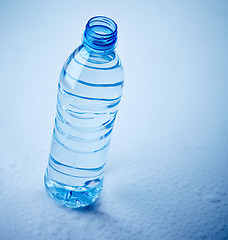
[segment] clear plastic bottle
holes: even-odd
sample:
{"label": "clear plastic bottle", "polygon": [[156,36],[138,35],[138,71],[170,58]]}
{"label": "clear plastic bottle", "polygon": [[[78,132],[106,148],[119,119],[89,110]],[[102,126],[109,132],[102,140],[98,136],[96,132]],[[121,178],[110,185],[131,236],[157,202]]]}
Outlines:
{"label": "clear plastic bottle", "polygon": [[115,22],[107,17],[98,16],[90,19],[87,24],[82,39],[82,43],[69,57],[63,67],[58,85],[57,104],[57,109],[48,165],[44,178],[45,185],[48,192],[56,201],[63,205],[76,208],[89,205],[97,199],[102,189],[105,165],[112,131],[122,93],[123,83],[123,68],[115,49],[117,41],[117,26]]}

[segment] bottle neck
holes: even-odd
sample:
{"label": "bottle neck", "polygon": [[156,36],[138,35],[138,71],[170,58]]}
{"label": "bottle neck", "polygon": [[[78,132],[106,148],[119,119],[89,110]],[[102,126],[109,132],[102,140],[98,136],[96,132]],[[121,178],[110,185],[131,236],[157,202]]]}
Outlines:
{"label": "bottle neck", "polygon": [[86,26],[84,33],[82,37],[82,42],[85,48],[88,52],[93,52],[99,54],[106,54],[107,52],[111,52],[116,48],[117,42],[117,27],[116,23],[112,20],[106,17],[98,16],[99,17],[94,17],[89,20]]}
{"label": "bottle neck", "polygon": [[86,52],[89,56],[93,55],[94,56],[100,56],[112,54],[112,52],[116,51],[114,50],[116,49],[106,50],[98,50],[94,49],[87,45],[88,44],[83,43],[82,46]]}

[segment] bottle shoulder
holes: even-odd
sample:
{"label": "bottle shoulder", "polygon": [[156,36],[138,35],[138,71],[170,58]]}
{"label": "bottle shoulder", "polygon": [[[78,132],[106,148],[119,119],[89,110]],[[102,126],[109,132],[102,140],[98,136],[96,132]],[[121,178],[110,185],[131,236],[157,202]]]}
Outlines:
{"label": "bottle shoulder", "polygon": [[76,49],[72,54],[76,61],[88,68],[91,68],[99,70],[111,70],[117,68],[122,68],[122,65],[119,57],[116,51],[114,50],[110,52],[105,52],[101,53],[93,51],[89,51],[83,44],[76,48]]}
{"label": "bottle shoulder", "polygon": [[116,51],[109,52],[105,54],[101,54],[94,52],[90,52],[81,44],[69,57],[65,63],[63,67],[60,80],[67,76],[75,80],[80,80],[85,81],[92,84],[114,84],[123,82],[124,74],[122,65],[119,57]]}

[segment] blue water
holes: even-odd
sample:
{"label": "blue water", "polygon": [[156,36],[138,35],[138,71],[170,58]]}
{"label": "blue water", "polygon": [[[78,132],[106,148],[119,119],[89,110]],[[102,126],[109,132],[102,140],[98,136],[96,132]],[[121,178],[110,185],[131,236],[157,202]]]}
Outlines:
{"label": "blue water", "polygon": [[113,50],[106,52],[95,52],[82,44],[70,56],[63,67],[58,85],[57,104],[57,109],[48,165],[45,176],[45,185],[48,192],[55,200],[61,204],[71,207],[77,207],[89,205],[97,199],[102,188],[105,166],[107,158],[107,154],[110,143],[112,130],[118,109],[118,105],[121,99],[123,83],[123,69],[117,53]]}

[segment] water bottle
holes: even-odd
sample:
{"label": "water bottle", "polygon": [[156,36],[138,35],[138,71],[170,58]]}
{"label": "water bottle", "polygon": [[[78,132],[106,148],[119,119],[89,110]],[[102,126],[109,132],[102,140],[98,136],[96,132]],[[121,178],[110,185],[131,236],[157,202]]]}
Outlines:
{"label": "water bottle", "polygon": [[66,61],[61,72],[58,85],[57,102],[57,108],[48,165],[44,178],[45,186],[48,193],[59,203],[68,207],[76,208],[86,206],[94,202],[98,197],[102,189],[104,173],[108,149],[110,144],[111,134],[118,109],[118,105],[121,99],[123,84],[123,69],[118,55],[115,50],[117,43],[117,26],[115,22],[109,18],[102,16],[97,16],[90,19],[87,24],[82,39],[82,43],[69,57]]}

